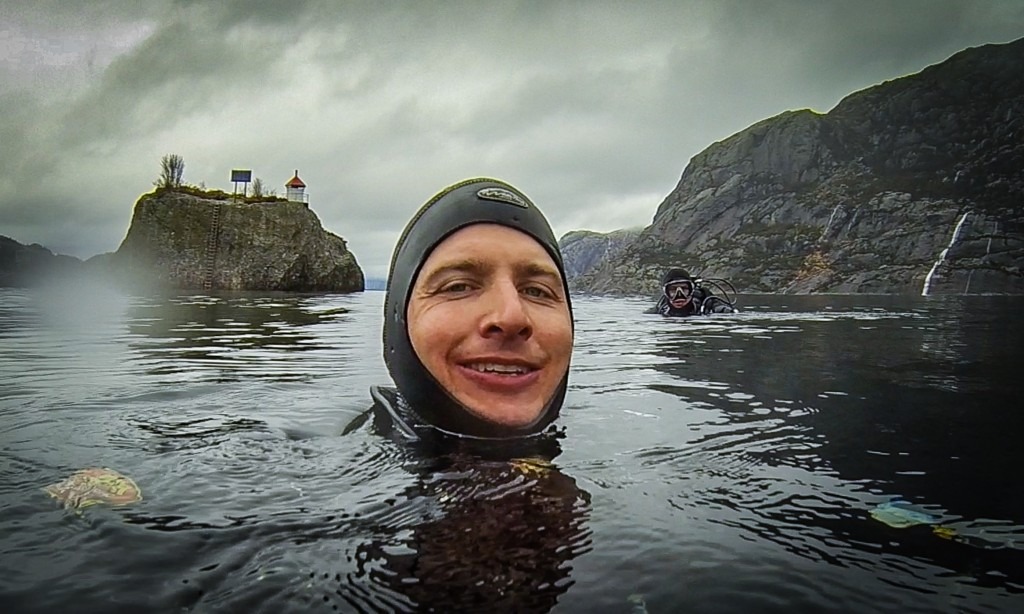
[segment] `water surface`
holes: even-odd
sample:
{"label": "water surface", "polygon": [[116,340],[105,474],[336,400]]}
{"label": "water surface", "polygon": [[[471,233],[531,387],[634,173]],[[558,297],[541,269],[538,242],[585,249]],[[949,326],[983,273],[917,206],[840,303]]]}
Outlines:
{"label": "water surface", "polygon": [[[488,604],[492,610],[581,612],[1016,611],[1024,592],[1024,509],[1019,470],[1024,464],[1023,421],[1017,408],[1024,299],[1011,297],[745,296],[739,314],[680,320],[645,314],[646,300],[575,296],[577,343],[561,425],[566,435],[552,464],[459,454],[427,459],[364,428],[340,437],[343,427],[369,406],[368,386],[388,383],[379,345],[383,292],[348,295],[196,295],[130,298],[82,287],[41,290],[0,290],[0,602],[7,611],[108,611],[114,606],[139,611],[391,611],[433,606],[442,612]],[[133,506],[67,512],[40,490],[81,467],[112,467],[136,479],[145,498]],[[898,529],[872,518],[871,510],[897,499],[931,521]]]}

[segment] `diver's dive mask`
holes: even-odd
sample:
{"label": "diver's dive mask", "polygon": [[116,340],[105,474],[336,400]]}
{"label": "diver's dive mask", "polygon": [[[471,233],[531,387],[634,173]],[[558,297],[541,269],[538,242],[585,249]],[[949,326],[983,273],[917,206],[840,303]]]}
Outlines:
{"label": "diver's dive mask", "polygon": [[689,280],[674,280],[664,285],[664,295],[670,300],[674,300],[687,299],[692,295],[694,288],[693,282]]}

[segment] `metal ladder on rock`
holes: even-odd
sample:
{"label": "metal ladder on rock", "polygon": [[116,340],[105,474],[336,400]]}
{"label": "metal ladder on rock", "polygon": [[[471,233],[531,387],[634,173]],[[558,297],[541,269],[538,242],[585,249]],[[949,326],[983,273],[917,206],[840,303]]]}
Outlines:
{"label": "metal ladder on rock", "polygon": [[212,289],[219,238],[222,203],[218,202],[213,205],[210,229],[207,238],[204,255],[204,273],[203,288],[208,291]]}

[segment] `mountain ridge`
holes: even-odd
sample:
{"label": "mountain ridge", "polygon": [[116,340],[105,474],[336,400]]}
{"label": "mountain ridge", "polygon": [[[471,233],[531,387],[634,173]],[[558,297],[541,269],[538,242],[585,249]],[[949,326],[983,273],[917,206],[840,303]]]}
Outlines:
{"label": "mountain ridge", "polygon": [[762,120],[708,147],[690,160],[674,189],[660,203],[651,223],[610,257],[592,258],[590,266],[581,266],[570,252],[567,264],[573,291],[614,294],[652,294],[664,269],[675,266],[730,280],[744,292],[841,293],[1024,293],[1024,81],[1019,76],[1024,65],[1024,38],[1010,43],[969,48],[919,72],[848,94],[828,114],[796,109]]}

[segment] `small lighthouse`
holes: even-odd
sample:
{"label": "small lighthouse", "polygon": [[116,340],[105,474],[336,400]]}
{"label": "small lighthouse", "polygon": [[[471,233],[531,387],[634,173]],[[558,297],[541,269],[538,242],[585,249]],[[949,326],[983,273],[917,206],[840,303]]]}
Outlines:
{"label": "small lighthouse", "polygon": [[286,199],[289,201],[308,203],[308,196],[304,192],[306,185],[298,176],[298,170],[296,169],[293,177],[285,184],[286,190]]}

